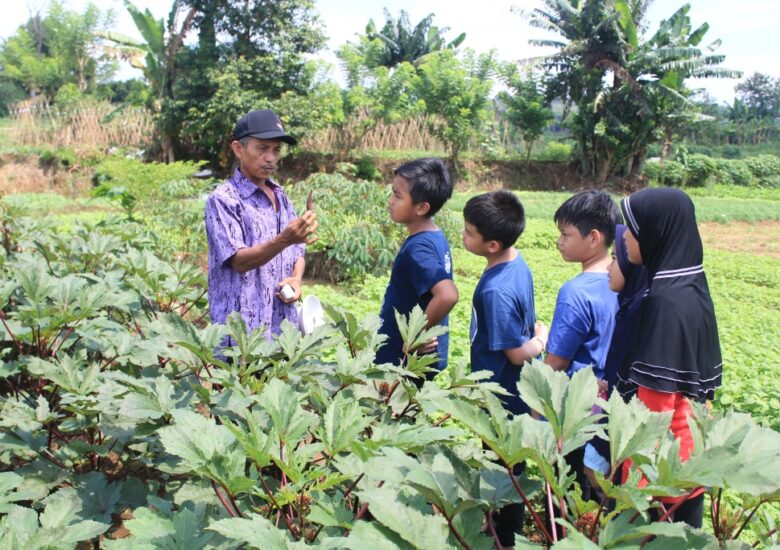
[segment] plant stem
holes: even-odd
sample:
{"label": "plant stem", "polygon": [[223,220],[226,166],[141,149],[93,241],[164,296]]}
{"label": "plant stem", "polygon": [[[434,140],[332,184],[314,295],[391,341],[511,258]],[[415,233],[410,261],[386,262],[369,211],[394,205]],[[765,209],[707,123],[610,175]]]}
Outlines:
{"label": "plant stem", "polygon": [[545,490],[547,501],[548,511],[549,509],[550,528],[552,535],[552,542],[557,542],[557,528],[555,522],[555,515],[553,502],[552,493],[549,483],[545,482]]}
{"label": "plant stem", "polygon": [[235,501],[234,497],[228,489],[224,484],[225,483],[220,482],[220,484],[229,498],[232,505],[239,517],[243,517],[243,515],[240,511]]}
{"label": "plant stem", "polygon": [[433,427],[437,427],[450,418],[451,418],[451,415],[449,414],[445,414],[442,418],[436,421],[436,422],[432,424]]}
{"label": "plant stem", "polygon": [[486,523],[491,534],[495,542],[496,550],[503,550],[503,546],[501,544],[494,526],[492,520],[492,510],[486,510],[485,513]]}
{"label": "plant stem", "polygon": [[765,502],[762,500],[753,508],[748,516],[742,524],[734,536],[734,539],[738,539],[740,535],[744,529],[751,520],[753,516],[761,505]]}
{"label": "plant stem", "polygon": [[721,537],[720,528],[720,501],[722,490],[723,489],[719,487],[716,499],[711,499],[711,516],[712,520],[713,532],[714,536],[720,541]]}
{"label": "plant stem", "polygon": [[469,550],[474,550],[463,538],[461,534],[457,531],[452,522],[452,519],[446,515],[443,514],[446,519],[449,528],[451,532],[464,549]]}
{"label": "plant stem", "polygon": [[210,480],[213,489],[218,498],[223,506],[227,511],[231,517],[237,517],[237,513],[233,510],[224,497],[220,492],[214,480]]}
{"label": "plant stem", "polygon": [[[768,538],[775,534],[779,530],[776,528],[774,528],[768,532],[765,537]],[[752,545],[755,549],[761,543],[760,539],[759,541],[755,541],[753,545]]]}
{"label": "plant stem", "polygon": [[[282,513],[282,510],[264,479],[261,477],[259,477],[262,486],[265,492],[269,498],[274,507],[278,510],[279,515],[283,517],[286,525],[290,533],[294,536],[296,536],[295,534],[293,525],[289,521],[285,514]],[[278,522],[278,515],[277,517],[277,524]]]}
{"label": "plant stem", "polygon": [[527,497],[515,478],[511,468],[505,464],[505,467],[516,490],[523,501],[526,507],[532,515],[533,519],[537,526],[543,533],[548,542],[552,544],[553,539],[543,522],[531,505]]}
{"label": "plant stem", "polygon": [[668,520],[676,510],[690,498],[694,493],[701,488],[697,487],[692,490],[688,493],[682,497],[676,502],[663,514],[659,520],[659,522],[664,522]]}
{"label": "plant stem", "polygon": [[589,537],[592,541],[595,534],[596,530],[599,523],[600,517],[604,509],[607,499],[607,497],[605,493],[601,500],[601,502],[598,510],[592,527],[589,534]]}
{"label": "plant stem", "polygon": [[354,489],[364,476],[364,473],[361,473],[353,482],[345,493],[343,498],[346,500]]}

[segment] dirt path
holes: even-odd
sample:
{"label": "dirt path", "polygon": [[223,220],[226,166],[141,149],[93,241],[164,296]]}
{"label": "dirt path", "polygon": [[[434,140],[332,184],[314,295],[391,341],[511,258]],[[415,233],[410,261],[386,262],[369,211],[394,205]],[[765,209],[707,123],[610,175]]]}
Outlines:
{"label": "dirt path", "polygon": [[743,252],[780,259],[780,221],[765,221],[756,223],[738,222],[732,222],[727,224],[714,222],[706,222],[699,225],[705,248],[711,248],[721,250]]}

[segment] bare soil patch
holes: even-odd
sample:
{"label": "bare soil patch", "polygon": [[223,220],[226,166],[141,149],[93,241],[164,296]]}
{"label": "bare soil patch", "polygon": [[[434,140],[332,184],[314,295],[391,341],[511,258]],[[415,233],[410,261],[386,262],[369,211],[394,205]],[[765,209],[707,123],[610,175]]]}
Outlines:
{"label": "bare soil patch", "polygon": [[705,222],[700,224],[700,230],[705,248],[750,253],[780,259],[780,239],[777,235],[780,231],[780,221],[762,221],[753,223],[743,222],[733,222],[726,224],[714,222]]}
{"label": "bare soil patch", "polygon": [[7,156],[0,159],[0,194],[43,192],[52,192],[72,196],[88,190],[91,186],[88,174],[48,165],[35,158],[11,158]]}

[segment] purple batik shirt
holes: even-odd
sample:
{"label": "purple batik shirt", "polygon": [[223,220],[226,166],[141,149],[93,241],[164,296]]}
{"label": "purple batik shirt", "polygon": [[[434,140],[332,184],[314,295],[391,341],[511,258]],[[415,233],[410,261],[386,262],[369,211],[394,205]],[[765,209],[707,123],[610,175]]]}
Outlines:
{"label": "purple batik shirt", "polygon": [[281,187],[270,180],[266,182],[275,195],[279,210],[275,211],[273,205],[263,191],[236,169],[233,176],[211,193],[206,201],[205,222],[209,248],[208,265],[208,295],[212,322],[223,324],[231,312],[240,311],[249,331],[261,326],[265,326],[265,337],[269,339],[280,332],[282,322],[285,318],[297,326],[298,315],[294,304],[285,304],[275,294],[279,292],[279,281],[291,276],[295,263],[304,253],[305,247],[301,244],[289,246],[266,264],[242,274],[231,268],[231,260],[238,250],[271,240],[283,230],[296,216],[293,206]]}

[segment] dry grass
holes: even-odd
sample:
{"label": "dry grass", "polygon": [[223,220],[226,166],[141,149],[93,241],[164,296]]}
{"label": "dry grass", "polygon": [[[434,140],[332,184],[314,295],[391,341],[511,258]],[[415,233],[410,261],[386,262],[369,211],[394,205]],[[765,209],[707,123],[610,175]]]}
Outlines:
{"label": "dry grass", "polygon": [[133,107],[128,107],[108,118],[117,108],[107,102],[86,101],[63,108],[50,105],[41,98],[34,98],[17,104],[11,112],[13,123],[11,130],[12,140],[18,145],[34,146],[45,145],[56,147],[96,147],[103,148],[113,146],[147,148],[151,143],[154,131],[153,116],[147,109]]}

